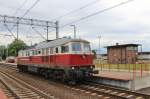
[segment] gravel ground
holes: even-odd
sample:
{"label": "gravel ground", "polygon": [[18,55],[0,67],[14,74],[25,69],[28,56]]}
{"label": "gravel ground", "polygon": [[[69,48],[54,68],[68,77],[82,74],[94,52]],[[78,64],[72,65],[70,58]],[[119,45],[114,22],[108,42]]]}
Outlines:
{"label": "gravel ground", "polygon": [[143,89],[136,91],[138,92],[148,94],[150,94],[150,87],[146,87],[148,88],[143,88]]}

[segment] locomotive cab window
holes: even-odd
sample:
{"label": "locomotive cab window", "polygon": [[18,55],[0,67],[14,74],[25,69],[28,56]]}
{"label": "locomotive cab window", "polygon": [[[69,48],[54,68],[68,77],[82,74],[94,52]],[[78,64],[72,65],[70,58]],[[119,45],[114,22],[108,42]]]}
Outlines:
{"label": "locomotive cab window", "polygon": [[81,43],[79,42],[76,42],[72,43],[72,51],[75,52],[80,52],[81,50]]}
{"label": "locomotive cab window", "polygon": [[69,52],[69,46],[61,46],[61,51],[62,53],[66,53]]}

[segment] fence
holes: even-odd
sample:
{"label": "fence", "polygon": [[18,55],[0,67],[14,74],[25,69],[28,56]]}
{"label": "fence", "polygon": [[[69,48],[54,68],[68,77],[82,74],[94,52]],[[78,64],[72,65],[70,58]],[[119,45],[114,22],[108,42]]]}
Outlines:
{"label": "fence", "polygon": [[146,63],[140,64],[109,64],[103,63],[105,64],[99,63],[95,63],[96,69],[98,69],[102,71],[105,71],[103,70],[108,71],[116,71],[120,72],[118,71],[123,72],[127,72],[132,74],[133,78],[134,79],[138,77],[141,77],[148,76],[150,71],[150,64]]}

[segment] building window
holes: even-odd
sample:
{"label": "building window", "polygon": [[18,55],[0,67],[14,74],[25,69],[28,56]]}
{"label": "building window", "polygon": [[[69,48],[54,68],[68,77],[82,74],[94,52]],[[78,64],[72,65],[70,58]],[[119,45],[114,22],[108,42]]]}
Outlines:
{"label": "building window", "polygon": [[139,49],[136,47],[127,47],[127,50],[135,51]]}

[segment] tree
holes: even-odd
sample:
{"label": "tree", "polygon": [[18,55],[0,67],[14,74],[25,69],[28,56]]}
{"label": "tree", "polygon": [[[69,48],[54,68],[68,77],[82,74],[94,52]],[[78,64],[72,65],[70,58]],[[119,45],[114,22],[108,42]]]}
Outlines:
{"label": "tree", "polygon": [[96,58],[96,50],[92,50],[93,55],[94,53],[94,58]]}
{"label": "tree", "polygon": [[27,47],[26,43],[25,43],[21,40],[19,40],[15,39],[12,43],[8,45],[8,52],[9,56],[17,56],[18,55],[18,51]]}
{"label": "tree", "polygon": [[0,58],[5,59],[6,59],[6,47],[3,45],[1,45],[0,48]]}

